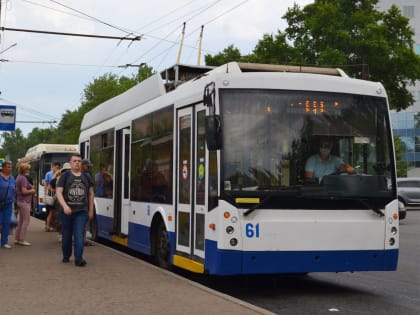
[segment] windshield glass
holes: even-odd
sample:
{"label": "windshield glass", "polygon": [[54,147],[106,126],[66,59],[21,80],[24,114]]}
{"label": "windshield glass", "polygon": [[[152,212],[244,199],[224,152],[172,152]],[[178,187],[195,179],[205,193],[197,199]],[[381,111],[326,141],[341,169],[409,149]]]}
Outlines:
{"label": "windshield glass", "polygon": [[223,147],[221,159],[222,188],[226,195],[234,196],[250,192],[254,194],[275,193],[278,197],[285,193],[289,198],[295,196],[325,197],[337,196],[357,198],[368,197],[392,198],[392,190],[389,183],[393,171],[391,135],[385,98],[357,95],[298,91],[230,90],[220,90],[220,104],[223,133]]}

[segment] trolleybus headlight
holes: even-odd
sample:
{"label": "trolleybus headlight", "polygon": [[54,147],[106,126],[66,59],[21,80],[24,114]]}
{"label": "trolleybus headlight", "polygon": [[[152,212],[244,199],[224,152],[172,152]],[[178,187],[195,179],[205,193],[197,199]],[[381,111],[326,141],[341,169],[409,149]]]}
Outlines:
{"label": "trolleybus headlight", "polygon": [[395,239],[394,238],[390,238],[389,241],[389,243],[392,247],[395,243]]}
{"label": "trolleybus headlight", "polygon": [[392,227],[391,229],[391,233],[392,235],[396,235],[397,233],[397,228],[396,227]]}
{"label": "trolleybus headlight", "polygon": [[230,238],[230,245],[232,246],[236,246],[238,244],[238,240],[236,238],[232,238],[231,240]]}
{"label": "trolleybus headlight", "polygon": [[232,234],[234,232],[234,228],[231,226],[227,226],[226,229],[227,234]]}
{"label": "trolleybus headlight", "polygon": [[231,222],[234,223],[236,223],[238,219],[236,216],[232,216],[231,218]]}

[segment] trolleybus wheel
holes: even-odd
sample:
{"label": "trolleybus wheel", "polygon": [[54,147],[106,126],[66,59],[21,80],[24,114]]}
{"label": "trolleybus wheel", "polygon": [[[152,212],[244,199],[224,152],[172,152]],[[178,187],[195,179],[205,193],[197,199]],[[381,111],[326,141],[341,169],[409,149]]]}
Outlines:
{"label": "trolleybus wheel", "polygon": [[166,269],[170,269],[170,247],[169,236],[167,231],[163,222],[159,222],[157,229],[155,244],[155,263],[160,267]]}

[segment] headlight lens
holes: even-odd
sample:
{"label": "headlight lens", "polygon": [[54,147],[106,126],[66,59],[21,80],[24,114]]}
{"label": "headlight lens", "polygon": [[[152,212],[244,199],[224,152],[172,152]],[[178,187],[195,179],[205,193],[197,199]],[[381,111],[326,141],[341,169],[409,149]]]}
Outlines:
{"label": "headlight lens", "polygon": [[227,226],[226,229],[227,234],[232,234],[234,232],[234,228],[231,226]]}
{"label": "headlight lens", "polygon": [[232,246],[236,246],[238,244],[238,240],[236,238],[232,238],[231,240],[230,238],[230,245]]}

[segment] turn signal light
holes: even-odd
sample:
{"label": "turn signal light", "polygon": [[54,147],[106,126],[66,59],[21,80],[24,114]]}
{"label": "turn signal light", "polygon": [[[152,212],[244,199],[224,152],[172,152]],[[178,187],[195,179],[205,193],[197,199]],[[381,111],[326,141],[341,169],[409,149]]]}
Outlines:
{"label": "turn signal light", "polygon": [[210,223],[209,226],[209,227],[211,230],[215,230],[215,224],[214,223]]}
{"label": "turn signal light", "polygon": [[227,211],[225,212],[224,213],[224,218],[228,219],[230,217],[230,213]]}

